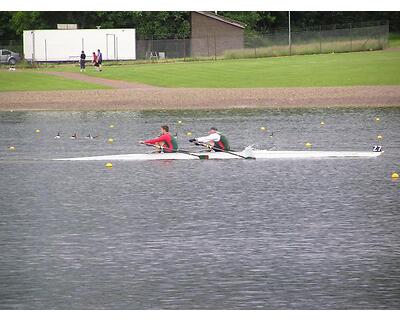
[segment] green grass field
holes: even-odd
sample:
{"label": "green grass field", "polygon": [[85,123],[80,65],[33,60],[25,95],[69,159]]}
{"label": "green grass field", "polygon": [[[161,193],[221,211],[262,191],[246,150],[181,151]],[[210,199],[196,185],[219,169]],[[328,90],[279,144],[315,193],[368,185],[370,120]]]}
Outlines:
{"label": "green grass field", "polygon": [[[330,86],[381,85],[400,85],[400,51],[373,51],[368,52],[291,56],[266,58],[187,62],[179,62],[142,64],[104,65],[103,72],[96,72],[89,63],[85,73],[90,76],[129,81],[164,87],[209,88],[249,88],[272,87],[307,87]],[[0,71],[0,91],[55,90],[80,89],[100,89],[106,87],[44,74],[32,69],[18,69],[18,72]],[[66,71],[79,72],[78,64],[57,66],[50,68],[41,68],[40,72],[50,71]]]}
{"label": "green grass field", "polygon": [[88,68],[87,75],[142,83],[164,87],[237,88],[276,87],[298,87],[331,86],[376,85],[400,85],[400,52],[380,51],[369,52],[330,54],[312,55],[251,59],[223,60],[185,63],[181,62],[173,63],[114,66],[105,66],[102,73],[97,72],[92,68]]}
{"label": "green grass field", "polygon": [[72,90],[95,89],[103,89],[108,87],[79,81],[71,80],[56,76],[43,74],[36,71],[26,70],[20,70],[13,72],[6,70],[0,70],[0,91],[34,91],[57,90]]}

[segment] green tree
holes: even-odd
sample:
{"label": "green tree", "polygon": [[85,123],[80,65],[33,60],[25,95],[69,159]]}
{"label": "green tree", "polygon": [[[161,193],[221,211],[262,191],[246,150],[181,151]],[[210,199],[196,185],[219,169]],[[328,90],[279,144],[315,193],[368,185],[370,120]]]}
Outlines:
{"label": "green tree", "polygon": [[7,12],[0,12],[0,39],[3,40],[13,40],[18,38],[18,37],[13,28],[11,24],[12,14],[13,13]]}
{"label": "green tree", "polygon": [[[167,11],[151,12],[140,11],[136,12],[129,11],[97,12],[86,12],[71,11],[67,12],[0,12],[0,40],[22,39],[23,30],[40,29],[55,29],[58,23],[77,23],[79,28],[94,28],[99,25],[103,28],[136,28],[138,39],[158,39],[190,37],[190,12]],[[363,22],[381,20],[389,20],[391,31],[400,32],[400,12],[322,12],[301,12],[293,11],[290,16],[293,29],[306,27]],[[256,11],[241,12],[219,11],[218,14],[246,24],[246,33],[251,34],[256,32],[265,33],[274,29],[287,28],[288,24],[288,12],[278,12]]]}
{"label": "green tree", "polygon": [[190,13],[186,12],[136,12],[136,27],[138,35],[141,39],[157,39],[178,38],[189,37],[190,33],[190,28],[189,17]]}
{"label": "green tree", "polygon": [[15,12],[12,17],[11,20],[11,25],[13,29],[18,36],[22,36],[22,34],[24,30],[28,30],[45,28],[48,26],[47,25],[44,18],[43,19],[43,14],[40,12],[25,12],[21,11],[19,12]]}

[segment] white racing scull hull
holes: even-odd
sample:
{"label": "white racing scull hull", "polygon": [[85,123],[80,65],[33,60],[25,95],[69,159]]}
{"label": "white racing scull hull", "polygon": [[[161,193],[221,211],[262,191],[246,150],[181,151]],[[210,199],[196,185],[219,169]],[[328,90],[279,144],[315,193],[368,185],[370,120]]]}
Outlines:
{"label": "white racing scull hull", "polygon": [[[219,152],[203,152],[190,154],[182,153],[171,153],[135,154],[124,154],[116,155],[94,156],[84,157],[66,158],[54,159],[52,160],[65,161],[135,161],[158,160],[197,160],[201,159],[195,155],[203,157],[208,155],[208,160],[244,159],[229,153]],[[251,154],[256,160],[267,159],[315,159],[338,158],[374,158],[379,156],[384,152],[365,152],[343,151],[279,151],[257,150],[253,150]],[[250,155],[244,151],[235,153],[245,157]]]}

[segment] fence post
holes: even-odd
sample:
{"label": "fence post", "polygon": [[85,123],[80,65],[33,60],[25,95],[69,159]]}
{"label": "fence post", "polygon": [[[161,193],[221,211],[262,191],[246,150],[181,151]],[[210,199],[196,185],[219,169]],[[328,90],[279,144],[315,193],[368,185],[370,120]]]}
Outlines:
{"label": "fence post", "polygon": [[45,39],[45,55],[46,67],[47,65],[47,39]]}
{"label": "fence post", "polygon": [[320,54],[322,54],[322,26],[320,25],[319,35],[320,49]]}
{"label": "fence post", "polygon": [[[178,39],[176,35],[175,36],[175,41],[174,39],[175,43],[175,46],[176,54],[175,58],[179,58],[179,52]],[[168,41],[167,39],[166,41]]]}
{"label": "fence post", "polygon": [[389,20],[386,20],[386,30],[385,35],[384,48],[387,48],[389,45]]}
{"label": "fence post", "polygon": [[291,46],[292,40],[291,27],[291,23],[290,10],[288,13],[288,34],[289,40],[288,38],[289,42],[289,54],[291,57]]}
{"label": "fence post", "polygon": [[109,53],[108,46],[108,34],[106,34],[106,59],[104,60],[109,60],[109,56],[108,51]]}
{"label": "fence post", "polygon": [[384,49],[383,46],[383,44],[381,40],[382,36],[381,27],[378,34],[378,49]]}
{"label": "fence post", "polygon": [[35,50],[36,52],[35,43],[35,35],[34,31],[31,31],[32,37],[32,49],[33,47],[32,54],[32,64],[35,60],[36,58]]}
{"label": "fence post", "polygon": [[208,57],[210,57],[210,53],[209,40],[209,34],[207,34],[207,43]]}
{"label": "fence post", "polygon": [[186,42],[185,35],[183,39],[184,51],[184,61],[186,61]]}
{"label": "fence post", "polygon": [[115,46],[116,44],[116,57],[115,57],[118,65],[119,60],[118,55],[118,36],[116,36],[115,42],[116,40]]}
{"label": "fence post", "polygon": [[215,52],[214,50],[215,56],[215,60],[217,60],[217,43],[216,34],[214,31],[214,46]]}
{"label": "fence post", "polygon": [[350,22],[350,52],[354,51],[352,49],[352,39],[353,41],[352,36],[352,25]]}
{"label": "fence post", "polygon": [[116,60],[116,35],[115,34],[113,35],[114,41],[114,60]]}

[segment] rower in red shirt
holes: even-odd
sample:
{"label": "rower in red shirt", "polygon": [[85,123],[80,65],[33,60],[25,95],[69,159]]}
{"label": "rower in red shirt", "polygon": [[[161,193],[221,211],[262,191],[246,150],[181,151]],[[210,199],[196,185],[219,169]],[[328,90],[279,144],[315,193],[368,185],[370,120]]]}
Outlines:
{"label": "rower in red shirt", "polygon": [[139,141],[139,143],[144,144],[153,145],[158,148],[160,153],[166,153],[177,152],[178,148],[178,144],[176,138],[172,136],[169,132],[169,127],[165,125],[161,126],[161,135],[157,138],[143,141]]}

